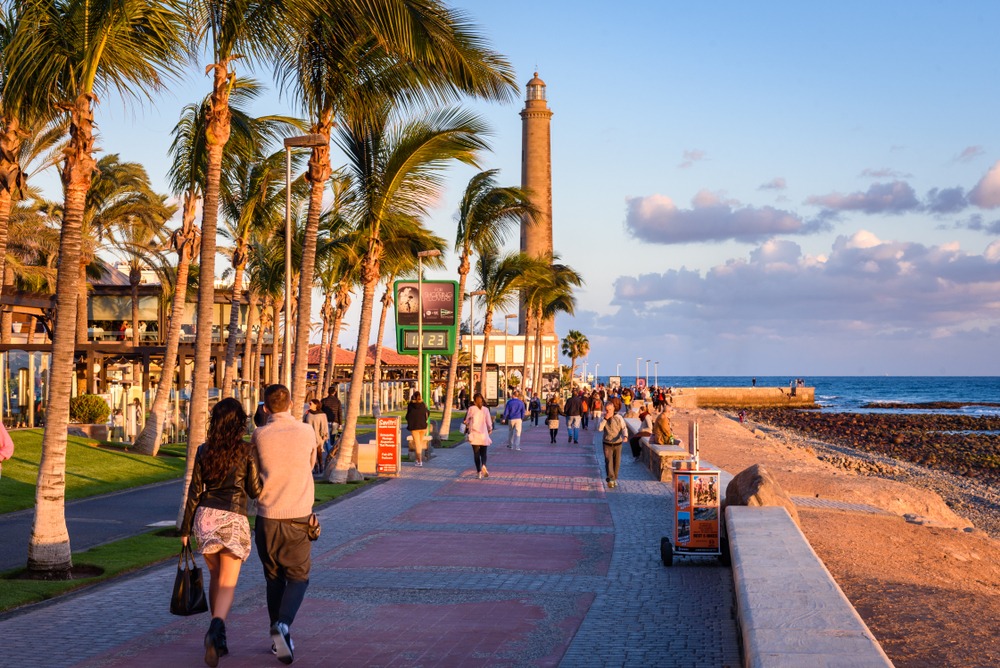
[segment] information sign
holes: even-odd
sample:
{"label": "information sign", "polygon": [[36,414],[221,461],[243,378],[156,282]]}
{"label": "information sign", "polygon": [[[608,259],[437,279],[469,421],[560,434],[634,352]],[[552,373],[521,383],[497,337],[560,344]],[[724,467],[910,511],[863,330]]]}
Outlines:
{"label": "information sign", "polygon": [[378,417],[376,421],[376,445],[377,449],[376,460],[376,472],[380,475],[398,475],[400,471],[401,455],[400,432],[400,417]]}
{"label": "information sign", "polygon": [[621,376],[615,376],[609,376],[608,385],[609,389],[621,388]]}
{"label": "information sign", "polygon": [[719,531],[719,470],[698,470],[691,461],[692,469],[675,469],[672,473],[675,507],[674,552],[678,554],[720,554]]}
{"label": "information sign", "polygon": [[[424,280],[422,284],[423,326],[435,326],[454,327],[456,323],[456,299],[457,285],[455,281],[436,281]],[[397,296],[397,326],[417,326],[420,303],[418,296],[421,286],[415,281],[397,281],[395,285]]]}

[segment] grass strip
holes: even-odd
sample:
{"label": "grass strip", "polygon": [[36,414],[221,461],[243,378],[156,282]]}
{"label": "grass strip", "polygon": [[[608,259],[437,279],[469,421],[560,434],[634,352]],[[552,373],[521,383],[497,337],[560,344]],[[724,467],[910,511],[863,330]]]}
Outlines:
{"label": "grass strip", "polygon": [[[21,606],[46,600],[116,577],[177,556],[180,549],[180,542],[175,529],[169,528],[144,533],[73,554],[74,567],[90,566],[102,569],[102,575],[71,580],[50,581],[18,579],[26,569],[15,569],[0,574],[0,612]],[[317,482],[315,486],[315,507],[321,507],[338,498],[367,486],[375,480],[366,480],[358,483],[337,484]],[[164,606],[169,603],[165,597]]]}
{"label": "grass strip", "polygon": [[[159,455],[155,457],[128,452],[119,445],[100,444],[92,439],[70,435],[67,442],[66,465],[66,501],[103,494],[177,478],[183,476],[185,464],[183,443],[162,447]],[[0,514],[34,507],[39,462],[41,457],[43,431],[39,429],[11,430],[11,436],[15,444],[14,456],[4,463],[0,485]]]}

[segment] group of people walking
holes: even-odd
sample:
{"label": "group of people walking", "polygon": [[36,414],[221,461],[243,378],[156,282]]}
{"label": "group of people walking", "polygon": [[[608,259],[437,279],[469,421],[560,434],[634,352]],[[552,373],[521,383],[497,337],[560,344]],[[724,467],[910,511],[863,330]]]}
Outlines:
{"label": "group of people walking", "polygon": [[271,650],[283,663],[292,664],[295,652],[290,630],[308,587],[311,564],[311,544],[307,531],[314,499],[314,481],[312,473],[317,460],[315,427],[292,415],[291,395],[285,385],[271,385],[264,390],[263,422],[246,441],[247,416],[240,402],[232,398],[223,399],[212,410],[206,442],[197,449],[181,530],[182,543],[188,547],[192,534],[210,572],[209,603],[212,618],[204,640],[206,665],[214,666],[229,652],[225,622],[230,611],[241,568],[251,553],[251,533],[247,515],[249,500],[254,498],[258,506],[253,540],[264,572]]}

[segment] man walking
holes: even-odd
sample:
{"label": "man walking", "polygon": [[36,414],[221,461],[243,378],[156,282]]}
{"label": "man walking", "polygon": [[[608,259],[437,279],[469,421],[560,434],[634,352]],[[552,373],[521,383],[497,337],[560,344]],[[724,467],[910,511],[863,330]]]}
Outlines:
{"label": "man walking", "polygon": [[602,432],[602,441],[606,464],[606,481],[609,488],[616,488],[620,465],[622,445],[628,433],[624,418],[614,410],[613,405],[609,402],[606,406],[605,414],[598,426],[598,430]]}
{"label": "man walking", "polygon": [[331,385],[328,389],[328,395],[322,399],[322,410],[326,415],[330,430],[331,443],[333,443],[335,434],[339,431],[340,426],[343,422],[342,415],[342,404],[339,398],[337,385]]}
{"label": "man walking", "polygon": [[292,415],[290,391],[282,384],[268,386],[264,392],[264,409],[269,415],[268,423],[252,432],[251,448],[257,460],[262,484],[255,529],[255,543],[264,571],[272,650],[283,663],[290,664],[294,658],[294,648],[289,629],[303,600],[308,586],[311,564],[311,545],[304,527],[312,511],[314,495],[313,467],[316,461],[315,436],[311,427]]}
{"label": "man walking", "polygon": [[521,450],[520,445],[523,421],[526,411],[526,407],[517,390],[513,390],[511,398],[507,402],[505,406],[502,418],[508,425],[508,442],[507,447],[519,451]]}
{"label": "man walking", "polygon": [[582,420],[583,408],[582,391],[578,391],[573,393],[564,406],[563,412],[567,419],[568,437],[568,442],[574,443],[578,443],[579,433]]}

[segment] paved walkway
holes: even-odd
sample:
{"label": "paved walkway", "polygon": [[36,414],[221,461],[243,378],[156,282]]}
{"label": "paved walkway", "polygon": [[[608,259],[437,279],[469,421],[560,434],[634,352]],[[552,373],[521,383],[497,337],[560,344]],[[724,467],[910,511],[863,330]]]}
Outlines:
{"label": "paved walkway", "polygon": [[[401,477],[323,509],[324,536],[314,545],[312,581],[305,602],[293,627],[297,666],[736,666],[740,664],[731,573],[711,559],[678,559],[671,569],[660,565],[658,540],[670,530],[668,486],[652,480],[644,468],[626,461],[616,490],[605,490],[599,446],[591,443],[567,445],[563,427],[559,444],[550,446],[546,427],[526,428],[521,452],[504,448],[505,428],[498,429],[490,452],[488,480],[476,479],[469,446],[442,451],[421,469],[406,463]],[[176,618],[166,612],[175,566],[171,564],[0,620],[4,666],[200,666],[208,617]],[[256,554],[246,563],[228,626],[231,655],[221,660],[224,667],[281,665],[269,652],[263,580]]]}

